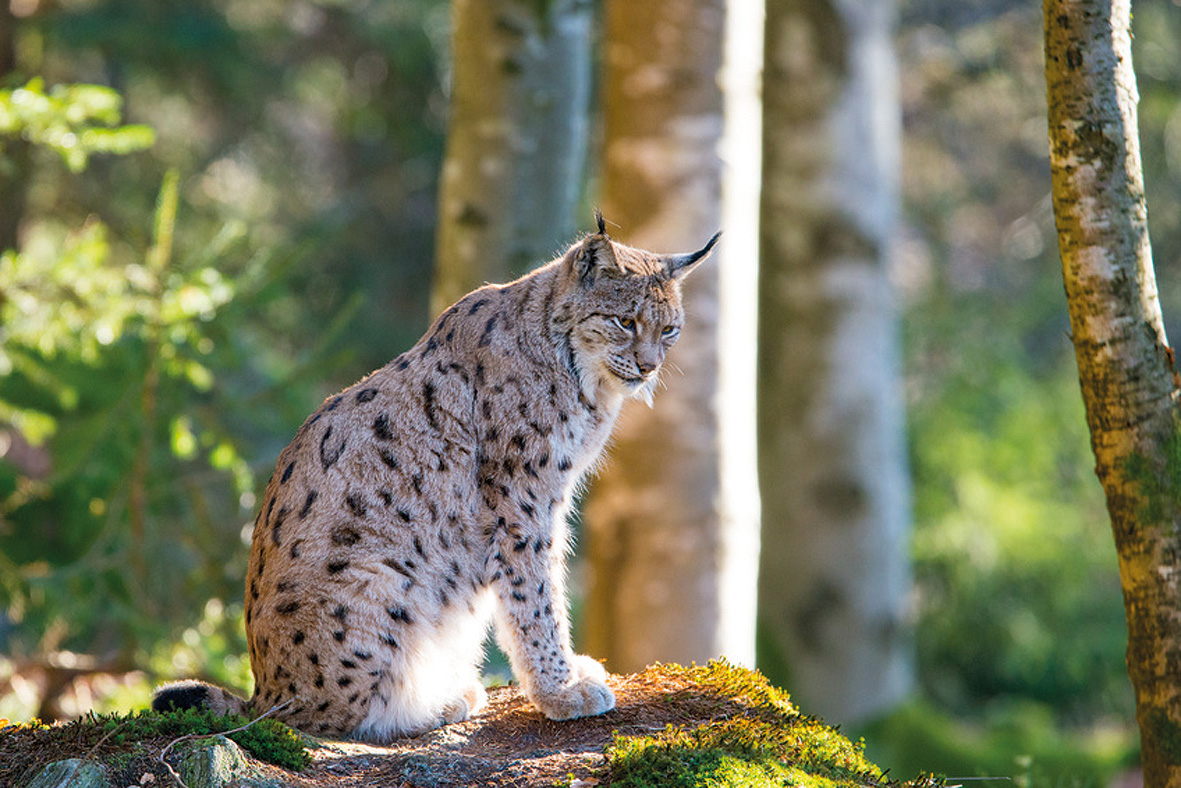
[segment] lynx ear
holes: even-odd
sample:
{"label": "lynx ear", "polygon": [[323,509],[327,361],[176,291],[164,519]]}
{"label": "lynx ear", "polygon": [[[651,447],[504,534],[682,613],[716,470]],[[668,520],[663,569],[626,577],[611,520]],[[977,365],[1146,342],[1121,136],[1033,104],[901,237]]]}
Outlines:
{"label": "lynx ear", "polygon": [[661,258],[668,273],[673,279],[678,279],[686,275],[709,255],[721,234],[721,230],[713,235],[702,249],[692,253],[677,255],[666,255]]}
{"label": "lynx ear", "polygon": [[596,209],[595,216],[598,232],[587,236],[572,250],[572,263],[579,280],[586,284],[591,284],[601,274],[618,274],[623,270],[616,259],[612,243],[605,229],[605,221],[600,211]]}

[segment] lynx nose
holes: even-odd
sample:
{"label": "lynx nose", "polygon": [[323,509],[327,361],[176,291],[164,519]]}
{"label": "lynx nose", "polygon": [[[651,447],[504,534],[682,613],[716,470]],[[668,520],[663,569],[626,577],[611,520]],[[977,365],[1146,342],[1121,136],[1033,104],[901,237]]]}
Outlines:
{"label": "lynx nose", "polygon": [[665,355],[659,347],[645,346],[635,348],[633,356],[636,365],[642,377],[646,377],[659,367]]}

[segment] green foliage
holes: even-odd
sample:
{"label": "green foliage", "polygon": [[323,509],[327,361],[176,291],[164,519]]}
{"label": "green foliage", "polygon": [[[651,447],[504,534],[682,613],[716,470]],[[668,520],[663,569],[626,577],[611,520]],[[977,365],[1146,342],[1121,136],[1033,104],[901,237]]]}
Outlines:
{"label": "green foliage", "polygon": [[116,91],[103,86],[78,84],[55,86],[47,92],[42,79],[36,77],[17,90],[0,90],[0,161],[3,161],[5,137],[21,139],[57,152],[73,172],[85,170],[91,155],[104,153],[125,154],[151,147],[155,140],[155,133],[150,127],[142,125],[120,125],[122,98]]}
{"label": "green foliage", "polygon": [[[256,473],[248,461],[251,439],[289,432],[315,396],[284,378],[298,369],[273,363],[272,354],[254,352],[267,336],[247,328],[250,315],[273,300],[276,274],[264,259],[231,274],[241,231],[231,222],[199,246],[179,233],[181,178],[169,170],[159,190],[154,215],[144,218],[140,234],[117,239],[108,225],[93,216],[75,230],[50,217],[29,217],[22,248],[0,254],[0,523],[0,647],[13,656],[38,662],[55,652],[80,652],[122,671],[147,662],[178,635],[178,624],[208,614],[198,629],[215,647],[218,663],[198,658],[192,670],[239,685],[243,680],[240,605],[231,605],[228,616],[221,600],[241,597],[240,533],[253,503]],[[76,124],[94,117],[117,124],[118,103],[103,90],[51,89],[52,109]],[[26,134],[33,144],[58,144],[52,134]],[[259,414],[256,398],[268,399],[268,387],[282,391]],[[173,665],[155,658],[160,670],[171,674]],[[28,714],[32,710],[7,707],[8,714]]]}
{"label": "green foliage", "polygon": [[[209,266],[192,269],[172,265],[170,251],[177,192],[175,175],[165,179],[152,244],[135,263],[112,265],[106,227],[97,221],[68,236],[61,247],[6,254],[0,262],[3,328],[0,334],[0,363],[7,373],[0,382],[0,417],[19,430],[7,437],[47,451],[54,463],[50,473],[8,464],[0,466],[0,511],[6,526],[0,537],[7,559],[0,567],[4,600],[10,619],[43,634],[39,648],[89,650],[87,640],[102,631],[123,633],[126,648],[137,643],[131,626],[145,606],[152,608],[148,588],[157,594],[193,578],[180,565],[148,559],[177,558],[175,539],[158,518],[177,516],[178,497],[160,485],[188,482],[191,503],[201,490],[190,466],[199,442],[210,466],[229,475],[235,499],[250,492],[254,478],[227,430],[215,431],[216,420],[198,415],[201,401],[214,401],[215,377],[206,363],[216,344],[210,325],[234,295],[234,283]],[[43,528],[47,518],[59,524],[54,530]],[[192,436],[192,446],[183,446],[182,434]],[[26,642],[20,650],[31,651],[39,647]],[[195,434],[194,422],[207,425]],[[46,641],[56,631],[58,642]]]}
{"label": "green foliage", "polygon": [[218,716],[208,711],[190,710],[162,712],[143,711],[127,714],[102,715],[90,714],[59,726],[46,726],[37,722],[0,729],[0,753],[10,759],[39,755],[43,761],[74,757],[98,757],[107,762],[116,763],[130,755],[143,754],[146,748],[157,752],[170,741],[181,737],[217,734],[243,728],[226,736],[258,759],[294,771],[300,771],[312,763],[307,740],[299,733],[280,722],[267,718],[251,723],[249,719],[238,715]]}
{"label": "green foliage", "polygon": [[973,374],[990,382],[979,389],[965,379],[930,397],[912,414],[916,485],[915,575],[921,592],[918,647],[921,677],[929,694],[952,709],[966,709],[1007,696],[1018,696],[1056,705],[1069,717],[1128,711],[1127,680],[1121,669],[1125,637],[1118,581],[1101,491],[1093,478],[1083,415],[1073,371],[1066,359],[1049,375],[1036,381],[1010,363],[982,351],[972,357]]}
{"label": "green foliage", "polygon": [[[448,35],[446,0],[410,0],[397,4],[312,4],[294,18],[283,2],[119,2],[45,7],[12,22],[14,69],[0,77],[0,243],[0,294],[0,654],[0,675],[62,659],[118,672],[146,668],[151,679],[183,672],[241,687],[249,681],[240,601],[250,517],[277,453],[315,402],[408,346],[424,327],[432,257],[434,190],[445,126],[441,59]],[[0,694],[0,714],[28,718],[38,701]],[[109,78],[120,91],[96,85],[46,85]],[[138,150],[155,139],[150,155],[98,156]],[[123,689],[120,702],[143,702]]]}
{"label": "green foliage", "polygon": [[1076,786],[1080,788],[1100,788],[1111,784],[1120,771],[1136,768],[1138,741],[1134,733],[1119,725],[1110,725],[1075,731],[1062,730],[1050,706],[1035,704],[1010,704],[992,710],[971,721],[958,718],[926,702],[912,702],[863,730],[871,756],[900,773],[919,768],[957,777],[991,777],[1024,788],[1035,786]]}
{"label": "green foliage", "polygon": [[807,785],[811,782],[787,782],[788,773],[795,772],[776,760],[747,754],[733,755],[725,751],[696,744],[646,743],[631,741],[614,744],[611,754],[614,773],[612,783],[633,788],[654,788],[666,786],[670,788],[689,788],[723,786],[753,786]]}
{"label": "green foliage", "polygon": [[865,758],[861,748],[818,720],[798,713],[785,694],[771,686],[761,674],[717,660],[703,667],[657,666],[656,671],[664,677],[684,680],[723,701],[712,721],[698,727],[672,726],[650,736],[617,736],[606,752],[611,784],[636,788],[749,785],[754,786],[802,785],[827,786],[881,784],[882,772]]}
{"label": "green foliage", "polygon": [[[98,185],[54,184],[55,193],[101,201],[105,220],[120,231],[137,226],[146,210],[141,193],[153,170],[171,166],[184,173],[187,210],[180,229],[186,249],[202,245],[228,222],[241,222],[241,259],[269,257],[288,269],[274,301],[248,321],[256,329],[266,324],[274,344],[268,355],[312,347],[338,316],[350,340],[310,381],[323,387],[325,379],[347,383],[404,350],[424,330],[434,235],[435,181],[442,155],[445,106],[441,58],[449,33],[447,0],[407,0],[397,3],[315,3],[294,17],[289,4],[278,0],[240,0],[162,4],[151,0],[118,1],[39,10],[36,21],[17,24],[28,73],[42,73],[51,65],[68,73],[93,67],[116,76],[135,117],[157,129],[156,163],[107,173]],[[223,273],[241,262],[229,259],[216,264]],[[342,317],[342,307],[356,297],[355,309]],[[121,195],[118,203],[106,204],[111,192]]]}
{"label": "green foliage", "polygon": [[[926,695],[946,709],[975,717],[983,707],[1022,698],[1057,707],[1061,722],[1084,722],[1112,714],[1130,716],[1131,699],[1123,666],[1125,633],[1118,575],[1101,487],[1095,478],[1055,252],[1053,218],[1046,196],[1043,71],[1040,61],[1040,16],[1035,8],[1021,8],[943,31],[915,64],[912,78],[924,104],[907,141],[912,156],[924,163],[906,183],[908,210],[922,228],[927,279],[913,290],[905,317],[909,434],[914,493],[913,561],[918,594],[916,641],[920,682]],[[1035,123],[1040,132],[1036,149],[1026,140]],[[926,30],[916,23],[910,35],[918,42]]]}
{"label": "green foliage", "polygon": [[[150,679],[184,672],[243,687],[249,681],[240,605],[245,546],[257,494],[283,444],[319,399],[404,349],[424,326],[432,256],[434,189],[444,129],[440,58],[447,36],[445,0],[308,6],[297,23],[280,1],[162,4],[142,0],[46,8],[12,23],[14,71],[1,75],[0,188],[0,273],[0,654],[0,675],[62,659],[117,672],[146,667]],[[0,714],[27,718],[38,702],[0,694]],[[54,80],[111,79],[121,90],[95,85],[49,85]],[[97,156],[138,150],[155,139],[150,156]],[[122,123],[124,105],[135,124]]]}
{"label": "green foliage", "polygon": [[1104,785],[1135,756],[1136,738],[1132,720],[1132,698],[1123,660],[1126,638],[1117,567],[1101,488],[1095,478],[1075,367],[1065,341],[1057,352],[1032,351],[1021,337],[1032,329],[1015,307],[953,298],[912,311],[910,329],[923,320],[922,334],[913,333],[915,351],[925,363],[939,363],[938,384],[917,389],[910,413],[916,520],[913,549],[918,608],[916,647],[923,700],[906,706],[863,731],[872,757],[900,771],[921,768],[957,776],[1008,777],[1031,786]]}
{"label": "green foliage", "polygon": [[38,445],[51,434],[54,424],[52,410],[77,408],[81,398],[78,389],[62,382],[54,369],[72,363],[100,369],[118,350],[111,346],[124,339],[149,345],[160,356],[164,375],[184,382],[201,392],[212,387],[212,373],[199,361],[209,341],[201,329],[233,295],[233,285],[211,266],[188,272],[168,271],[167,251],[175,217],[176,174],[170,174],[161,193],[161,205],[172,205],[172,212],[161,212],[153,245],[142,262],[114,266],[110,259],[109,230],[96,220],[67,235],[59,247],[48,244],[20,253],[9,250],[0,257],[0,286],[5,297],[0,304],[0,374],[17,373],[36,390],[14,399],[50,402],[57,406],[45,412],[0,401],[0,417],[18,427],[26,439]]}

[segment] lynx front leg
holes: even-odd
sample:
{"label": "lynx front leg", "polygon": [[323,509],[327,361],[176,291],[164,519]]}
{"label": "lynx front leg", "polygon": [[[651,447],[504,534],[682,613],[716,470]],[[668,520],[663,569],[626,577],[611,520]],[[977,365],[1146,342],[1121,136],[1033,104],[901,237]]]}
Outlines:
{"label": "lynx front leg", "polygon": [[555,546],[552,539],[536,535],[527,535],[515,527],[499,528],[493,559],[493,581],[498,599],[496,620],[499,642],[510,659],[514,673],[527,697],[550,719],[561,720],[600,714],[615,708],[615,697],[606,682],[606,672],[600,664],[589,656],[574,654],[571,648],[564,587],[565,563],[561,546]]}

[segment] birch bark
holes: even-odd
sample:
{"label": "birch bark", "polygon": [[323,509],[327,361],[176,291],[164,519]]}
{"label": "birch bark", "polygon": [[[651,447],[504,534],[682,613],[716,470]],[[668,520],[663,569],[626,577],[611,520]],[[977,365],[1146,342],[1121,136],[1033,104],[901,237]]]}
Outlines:
{"label": "birch bark", "polygon": [[588,134],[588,109],[591,69],[590,42],[591,4],[583,0],[551,0],[542,4],[525,0],[453,0],[452,77],[450,116],[440,195],[435,279],[432,295],[432,314],[437,314],[460,297],[485,282],[506,282],[553,255],[577,233],[576,208],[582,185]]}
{"label": "birch bark", "polygon": [[1181,465],[1177,402],[1179,383],[1163,324],[1152,263],[1137,126],[1137,90],[1132,65],[1130,0],[1045,0],[1043,4],[1053,203],[1074,347],[1099,480],[1104,488],[1116,546],[1128,628],[1127,666],[1135,692],[1146,787],[1181,786]]}
{"label": "birch bark", "polygon": [[889,709],[911,689],[913,668],[909,632],[909,477],[906,461],[897,310],[888,274],[888,255],[897,207],[899,116],[892,38],[895,5],[885,0],[767,0],[765,42],[758,405],[760,479],[763,505],[762,551],[759,588],[759,664],[771,679],[785,684],[807,709],[835,723],[855,722]]}

